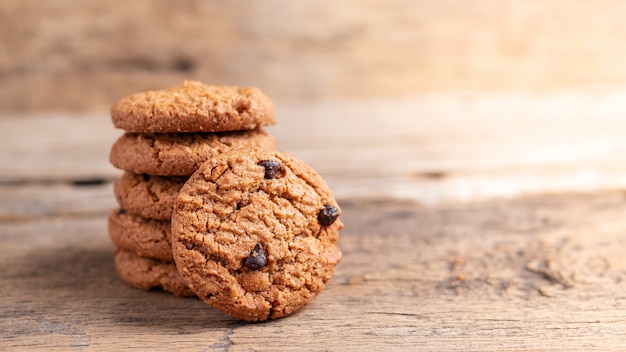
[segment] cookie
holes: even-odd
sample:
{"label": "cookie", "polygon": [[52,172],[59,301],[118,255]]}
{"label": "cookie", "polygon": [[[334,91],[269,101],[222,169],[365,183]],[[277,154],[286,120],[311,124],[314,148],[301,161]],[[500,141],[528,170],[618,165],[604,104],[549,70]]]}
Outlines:
{"label": "cookie", "polygon": [[195,295],[186,285],[176,270],[174,263],[145,258],[139,256],[132,252],[120,249],[116,249],[114,253],[115,266],[119,276],[128,284],[136,288],[147,291],[152,289],[159,288],[172,293],[177,296],[191,297]]}
{"label": "cookie", "polygon": [[181,189],[172,214],[172,250],[177,269],[189,287],[207,303],[239,319],[254,321],[284,317],[303,307],[321,292],[341,258],[341,253],[337,246],[338,231],[344,226],[338,218],[340,210],[330,190],[323,179],[310,167],[303,162],[285,153],[254,148],[235,149],[216,156],[205,163],[194,173]]}
{"label": "cookie", "polygon": [[167,89],[137,93],[124,98],[112,106],[111,115],[114,126],[130,132],[151,133],[180,132],[211,132],[245,130],[252,130],[275,123],[274,108],[271,100],[256,88],[247,88],[231,86],[212,86],[192,81],[185,81],[182,86],[174,87]]}
{"label": "cookie", "polygon": [[168,261],[173,262],[171,243],[171,225],[170,221],[149,219],[129,214],[124,209],[117,209],[111,213],[108,219],[108,229],[109,235],[113,243],[117,247],[124,250],[133,252],[140,256],[148,258]]}
{"label": "cookie", "polygon": [[252,131],[245,131],[214,133],[169,133],[157,134],[125,133],[114,144],[110,153],[110,162],[117,168],[139,174],[145,174],[167,176],[189,176],[205,161],[215,155],[231,149],[246,146],[257,146],[270,149],[275,147],[275,139],[260,128]]}
{"label": "cookie", "polygon": [[188,178],[186,177],[165,177],[125,172],[114,184],[114,193],[120,207],[131,214],[146,218],[160,220],[170,220],[175,199],[180,189]]}

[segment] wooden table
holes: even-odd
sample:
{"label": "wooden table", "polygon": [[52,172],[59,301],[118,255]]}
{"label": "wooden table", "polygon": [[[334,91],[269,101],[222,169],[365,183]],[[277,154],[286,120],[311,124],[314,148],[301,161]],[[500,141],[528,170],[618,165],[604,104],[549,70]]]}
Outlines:
{"label": "wooden table", "polygon": [[349,351],[396,350],[548,350],[553,351],[626,349],[626,161],[626,104],[626,90],[596,91],[578,90],[546,94],[464,94],[424,95],[394,100],[320,102],[316,104],[277,104],[279,125],[268,129],[278,140],[279,147],[309,162],[326,178],[341,203],[345,227],[339,243],[345,256],[325,291],[305,309],[285,319],[254,324],[237,321],[193,298],[183,299],[164,292],[145,292],[129,287],[116,276],[105,219],[115,204],[111,183],[121,172],[108,165],[108,149],[121,132],[112,128],[106,112],[78,114],[46,113],[24,116],[2,116],[0,124],[0,350],[168,350],[229,351],[326,350]]}

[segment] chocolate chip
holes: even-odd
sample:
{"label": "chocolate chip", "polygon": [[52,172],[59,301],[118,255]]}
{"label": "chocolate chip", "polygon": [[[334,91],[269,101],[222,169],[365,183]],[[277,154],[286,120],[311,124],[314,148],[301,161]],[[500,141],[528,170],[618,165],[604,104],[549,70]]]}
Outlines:
{"label": "chocolate chip", "polygon": [[122,208],[120,208],[119,210],[118,208],[117,214],[120,215],[126,214],[126,210]]}
{"label": "chocolate chip", "polygon": [[275,178],[278,173],[279,173],[281,168],[281,164],[279,162],[272,160],[262,160],[258,162],[258,165],[263,166],[265,169],[264,179],[271,179]]}
{"label": "chocolate chip", "polygon": [[259,241],[254,248],[247,257],[243,259],[243,265],[244,265],[251,270],[257,270],[266,265],[267,263],[267,258],[266,253],[261,243]]}
{"label": "chocolate chip", "polygon": [[328,226],[334,223],[338,217],[339,215],[339,209],[336,207],[332,206],[328,205],[330,206],[326,206],[319,212],[318,217],[318,219],[319,223],[323,226]]}
{"label": "chocolate chip", "polygon": [[186,243],[185,245],[188,250],[192,250],[194,248],[194,244],[190,243]]}

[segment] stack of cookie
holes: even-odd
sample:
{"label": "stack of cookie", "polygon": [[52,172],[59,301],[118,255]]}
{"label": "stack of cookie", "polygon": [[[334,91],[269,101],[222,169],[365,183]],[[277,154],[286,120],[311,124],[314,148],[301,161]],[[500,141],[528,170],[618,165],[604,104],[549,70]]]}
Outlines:
{"label": "stack of cookie", "polygon": [[[273,111],[271,101],[256,89],[239,89],[232,87],[209,87],[197,82],[185,82],[183,86],[164,91],[158,91],[136,94],[122,100],[112,108],[112,118],[115,126],[127,131],[113,145],[110,155],[110,163],[126,172],[115,182],[114,191],[120,208],[109,216],[109,234],[117,249],[115,253],[116,266],[120,276],[128,283],[143,290],[159,287],[180,296],[194,295],[180,277],[174,264],[171,246],[171,216],[175,198],[183,184],[204,161],[231,148],[253,145],[269,148],[274,147],[274,139],[260,127],[274,123]],[[186,118],[172,118],[179,114],[185,114]]]}
{"label": "stack of cookie", "polygon": [[344,226],[337,219],[340,211],[324,180],[305,163],[287,154],[276,151],[274,138],[261,128],[275,122],[272,102],[257,89],[205,85],[198,82],[186,82],[180,87],[134,94],[123,99],[112,107],[111,113],[114,126],[127,131],[112,145],[110,163],[126,172],[115,183],[114,190],[119,206],[109,217],[109,234],[115,246],[115,264],[120,277],[130,285],[145,290],[161,288],[178,296],[198,296],[211,305],[240,319],[261,320],[286,316],[307,304],[321,291],[342,256],[337,247],[338,231]]}

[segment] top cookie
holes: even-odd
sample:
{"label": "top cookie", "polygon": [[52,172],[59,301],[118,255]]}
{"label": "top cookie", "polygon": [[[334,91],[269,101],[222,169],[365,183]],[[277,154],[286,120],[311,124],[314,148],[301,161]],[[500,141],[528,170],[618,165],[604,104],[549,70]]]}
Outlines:
{"label": "top cookie", "polygon": [[262,126],[275,124],[274,109],[271,100],[256,88],[246,88],[230,86],[211,86],[192,81],[185,81],[182,86],[161,90],[143,92],[131,95],[122,99],[111,108],[111,115],[114,126],[130,132],[149,133],[178,132],[209,132],[247,130],[252,130]]}
{"label": "top cookie", "polygon": [[310,167],[303,162],[285,153],[254,148],[232,150],[218,155],[204,163],[180,190],[172,215],[172,245],[173,255],[179,272],[189,287],[207,303],[235,317],[246,320],[260,320],[279,318],[290,314],[303,307],[321,292],[341,258],[341,253],[337,247],[338,232],[343,226],[338,218],[340,210],[324,180]]}

